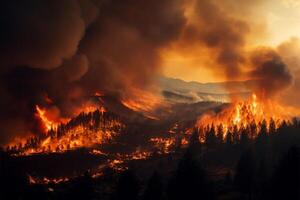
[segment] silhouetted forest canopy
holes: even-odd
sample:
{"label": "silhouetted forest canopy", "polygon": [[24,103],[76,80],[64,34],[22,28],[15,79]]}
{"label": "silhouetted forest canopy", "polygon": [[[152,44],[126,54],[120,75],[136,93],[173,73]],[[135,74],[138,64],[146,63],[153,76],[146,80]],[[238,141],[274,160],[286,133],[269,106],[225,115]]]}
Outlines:
{"label": "silhouetted forest canopy", "polygon": [[[153,154],[149,159],[130,163],[127,170],[121,172],[110,168],[105,169],[103,175],[94,179],[89,171],[83,175],[64,183],[48,185],[40,184],[30,184],[27,172],[20,166],[16,166],[8,151],[1,150],[1,199],[54,199],[108,199],[117,200],[121,199],[140,200],[148,200],[153,199],[158,200],[205,199],[249,199],[253,200],[268,199],[300,199],[300,122],[296,119],[292,122],[283,122],[276,130],[270,122],[269,128],[263,123],[254,127],[243,129],[234,129],[226,134],[225,138],[222,137],[223,126],[214,127],[213,125],[206,129],[204,142],[200,142],[199,137],[204,131],[196,128],[190,138],[189,144],[187,148],[176,147],[174,152],[164,155]],[[97,112],[90,115],[80,117],[88,121],[97,118]],[[74,123],[81,123],[73,121],[64,127],[59,128],[56,134]],[[259,128],[257,137],[252,137],[251,130]]]}

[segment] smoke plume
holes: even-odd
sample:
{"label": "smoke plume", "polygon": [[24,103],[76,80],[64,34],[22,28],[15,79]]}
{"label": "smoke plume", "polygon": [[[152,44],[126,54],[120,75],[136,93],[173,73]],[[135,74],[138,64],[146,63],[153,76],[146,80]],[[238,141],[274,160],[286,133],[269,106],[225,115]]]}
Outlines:
{"label": "smoke plume", "polygon": [[[204,65],[202,62],[202,67],[206,67],[222,78],[229,81],[236,80],[255,80],[255,89],[259,94],[272,95],[276,95],[290,86],[293,78],[288,66],[282,58],[278,50],[270,47],[249,47],[248,41],[253,35],[252,31],[256,29],[255,22],[255,18],[259,16],[253,16],[254,9],[259,14],[260,1],[244,1],[238,4],[234,1],[228,0],[224,1],[212,0],[189,1],[190,2],[189,11],[187,16],[188,22],[184,28],[180,38],[171,49],[186,54],[193,54],[193,52],[200,52],[200,56],[204,57]],[[228,91],[234,93],[234,89],[228,86]]]}
{"label": "smoke plume", "polygon": [[34,116],[36,104],[46,107],[53,113],[53,117],[64,117],[71,116],[76,108],[81,105],[87,96],[99,91],[119,97],[134,97],[136,91],[150,90],[155,86],[153,81],[162,71],[162,62],[161,51],[168,49],[174,49],[179,52],[184,51],[190,47],[203,50],[208,58],[214,62],[207,66],[218,75],[225,76],[227,80],[246,79],[257,79],[257,87],[272,95],[288,87],[293,80],[285,62],[280,55],[281,50],[276,50],[268,48],[248,51],[247,42],[254,26],[252,21],[253,11],[257,9],[261,1],[242,1],[238,7],[236,1],[230,0],[221,1],[215,0],[163,0],[157,1],[147,0],[29,0],[25,2],[20,0],[7,0],[2,2],[0,9],[0,62],[1,66],[0,73],[0,91],[2,95],[0,102],[1,113],[0,118],[0,145],[6,143],[16,136],[39,133],[39,127]]}
{"label": "smoke plume", "polygon": [[2,96],[0,104],[2,112],[0,117],[1,137],[0,145],[5,143],[16,136],[39,133],[39,128],[34,115],[36,103],[56,112],[61,117],[72,116],[76,107],[80,106],[87,96],[99,91],[119,96],[131,96],[131,91],[140,90],[151,87],[151,81],[160,71],[160,60],[159,49],[176,39],[186,22],[184,15],[184,2],[180,0],[147,1],[131,0],[113,0],[107,1],[97,0],[93,1],[83,0],[47,0],[43,1],[33,0],[25,1],[14,0],[2,2],[0,22],[1,26],[0,40],[1,88]]}

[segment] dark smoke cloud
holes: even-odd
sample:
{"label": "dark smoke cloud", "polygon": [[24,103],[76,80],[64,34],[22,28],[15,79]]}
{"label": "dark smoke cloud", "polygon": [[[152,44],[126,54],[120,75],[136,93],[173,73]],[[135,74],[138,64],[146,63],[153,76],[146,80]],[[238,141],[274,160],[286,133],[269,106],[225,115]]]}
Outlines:
{"label": "dark smoke cloud", "polygon": [[259,49],[253,52],[252,51],[251,61],[254,69],[247,75],[253,79],[257,80],[256,90],[258,90],[258,93],[262,93],[268,96],[276,94],[279,91],[281,91],[289,87],[293,83],[293,78],[290,71],[287,66],[279,55],[275,50],[266,48],[262,49]]}
{"label": "dark smoke cloud", "polygon": [[3,67],[7,66],[26,65],[32,67],[49,69],[57,67],[62,63],[63,59],[69,58],[76,53],[77,47],[80,40],[83,35],[85,26],[84,21],[81,17],[81,12],[80,7],[77,1],[63,0],[47,0],[43,1],[33,0],[24,1],[18,0],[7,0],[1,2],[0,15],[1,32],[0,35],[0,61]]}
{"label": "dark smoke cloud", "polygon": [[[59,91],[59,82],[63,91],[66,84],[62,80],[57,82],[54,74],[51,69],[57,68],[63,63],[65,59],[73,59],[72,56],[76,54],[79,43],[83,36],[85,31],[85,22],[91,21],[91,18],[83,18],[84,13],[81,10],[79,2],[68,0],[47,0],[43,1],[33,0],[26,1],[16,0],[8,0],[6,1],[1,1],[0,12],[0,24],[1,28],[0,37],[0,59],[1,71],[0,69],[1,84],[0,89],[2,96],[0,103],[0,107],[2,111],[0,115],[0,125],[1,129],[0,144],[6,143],[10,139],[15,136],[19,136],[33,132],[39,133],[38,126],[34,116],[35,104],[42,103],[44,94],[55,90]],[[71,73],[68,72],[68,77],[72,77]]]}
{"label": "dark smoke cloud", "polygon": [[[154,76],[160,73],[160,60],[159,49],[176,39],[186,22],[183,9],[184,1],[180,0],[145,1],[133,0],[97,0],[93,1],[83,0],[30,0],[25,2],[20,0],[8,0],[2,2],[0,10],[0,22],[1,26],[0,41],[1,86],[0,90],[2,94],[0,105],[2,111],[0,117],[1,137],[0,144],[4,144],[15,136],[21,136],[25,134],[39,132],[38,124],[34,118],[35,106],[37,104],[52,110],[62,116],[71,116],[76,107],[80,106],[87,96],[99,90],[120,96],[130,94],[131,89],[138,88],[142,89],[148,86]],[[45,96],[50,97],[54,103],[50,103],[45,100]]]}
{"label": "dark smoke cloud", "polygon": [[211,69],[219,74],[233,78],[234,77],[239,77],[241,72],[241,66],[245,61],[245,57],[243,52],[246,41],[246,37],[250,30],[249,25],[246,20],[242,20],[230,15],[231,6],[229,10],[223,10],[223,1],[200,0],[196,1],[192,1],[190,18],[189,23],[185,27],[182,34],[179,48],[184,49],[191,45],[197,44],[194,48],[204,48],[208,50],[210,59],[214,60],[215,65],[210,65]]}
{"label": "dark smoke cloud", "polygon": [[185,23],[185,19],[183,15],[183,1],[179,0],[172,0],[154,1],[148,0],[144,1],[130,0],[117,0],[105,2],[101,4],[101,13],[95,23],[89,28],[85,38],[82,41],[80,45],[80,51],[87,56],[92,67],[82,80],[82,84],[87,88],[92,88],[97,86],[110,91],[119,91],[128,93],[128,89],[134,86],[147,86],[153,77],[160,72],[160,60],[158,50],[172,41],[177,38],[181,30]]}
{"label": "dark smoke cloud", "polygon": [[196,2],[195,9],[197,20],[196,28],[198,31],[197,35],[200,42],[204,43],[208,48],[212,49],[216,55],[216,61],[224,68],[221,68],[227,76],[235,76],[240,74],[240,65],[244,63],[243,49],[245,42],[245,37],[249,30],[248,24],[245,22],[234,18],[228,15],[228,13],[222,11],[220,7],[212,1],[206,0]]}
{"label": "dark smoke cloud", "polygon": [[[64,117],[72,115],[74,110],[84,102],[87,97],[95,92],[100,91],[122,97],[135,96],[131,91],[152,89],[152,80],[161,73],[161,51],[177,43],[184,48],[190,45],[209,50],[209,58],[217,63],[211,69],[226,76],[228,80],[237,79],[246,76],[259,79],[258,85],[267,85],[266,90],[273,94],[278,90],[288,87],[291,81],[290,75],[283,61],[276,52],[269,51],[268,57],[252,56],[251,73],[245,73],[245,68],[249,71],[249,56],[245,51],[248,35],[251,31],[251,20],[247,19],[246,15],[252,12],[260,1],[244,0],[239,8],[235,0],[156,0],[31,0],[26,1],[16,0],[7,0],[1,2],[0,11],[0,66],[0,91],[2,95],[0,102],[1,113],[0,118],[0,145],[4,144],[12,138],[24,134],[39,132],[39,127],[34,117],[34,110],[36,104],[46,107],[57,115]],[[51,97],[53,103],[46,100],[45,96]],[[191,13],[186,12],[191,7]]]}
{"label": "dark smoke cloud", "polygon": [[[250,36],[252,25],[252,18],[250,17],[253,11],[260,3],[257,1],[244,1],[238,4],[234,1],[228,0],[223,1],[213,0],[200,0],[194,1],[193,8],[193,12],[190,16],[190,21],[185,28],[182,35],[179,48],[182,48],[195,43],[199,45],[195,48],[207,48],[209,59],[215,61],[208,66],[212,71],[228,80],[238,80],[253,79],[257,80],[255,90],[260,93],[264,93],[267,95],[274,95],[289,87],[292,82],[292,77],[290,71],[278,52],[274,49],[268,48],[262,48],[259,50],[251,50],[247,49],[247,40]],[[237,92],[228,85],[229,92]]]}
{"label": "dark smoke cloud", "polygon": [[89,63],[88,59],[85,55],[79,54],[77,54],[70,59],[65,61],[58,69],[54,70],[54,74],[55,72],[58,77],[58,82],[60,79],[65,80],[68,82],[72,82],[80,80],[82,76],[84,76],[87,72],[89,68]]}
{"label": "dark smoke cloud", "polygon": [[277,47],[278,52],[279,52],[283,59],[285,63],[287,63],[294,77],[294,80],[292,86],[288,88],[282,96],[281,100],[288,105],[298,108],[300,107],[300,100],[299,102],[300,96],[300,92],[299,94],[300,88],[300,54],[299,56],[300,48],[300,39],[295,37],[294,38],[290,38],[289,40],[284,42]]}

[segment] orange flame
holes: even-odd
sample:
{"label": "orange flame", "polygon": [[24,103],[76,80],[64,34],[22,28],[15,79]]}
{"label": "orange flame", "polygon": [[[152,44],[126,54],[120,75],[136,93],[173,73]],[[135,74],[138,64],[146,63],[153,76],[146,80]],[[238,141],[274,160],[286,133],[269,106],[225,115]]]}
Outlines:
{"label": "orange flame", "polygon": [[136,89],[135,88],[132,92],[133,96],[127,97],[123,97],[121,101],[123,105],[132,110],[143,113],[145,116],[154,119],[158,119],[156,118],[158,117],[154,116],[154,112],[157,107],[162,106],[162,104],[161,100],[159,96],[153,93]]}
{"label": "orange flame", "polygon": [[46,109],[44,109],[40,107],[37,104],[36,107],[36,116],[41,120],[43,124],[46,129],[46,131],[50,131],[52,129],[56,129],[58,125],[58,124],[54,122],[49,119],[48,118],[46,115]]}
{"label": "orange flame", "polygon": [[234,128],[238,130],[249,127],[253,123],[257,125],[259,124],[266,123],[266,126],[269,127],[271,123],[274,123],[276,129],[283,121],[290,121],[292,116],[291,114],[287,113],[285,109],[278,104],[269,100],[267,101],[259,101],[257,96],[253,93],[252,96],[247,100],[234,103],[232,105],[218,113],[211,113],[205,114],[198,119],[196,126],[198,127],[217,126],[222,125],[225,134],[230,130]]}

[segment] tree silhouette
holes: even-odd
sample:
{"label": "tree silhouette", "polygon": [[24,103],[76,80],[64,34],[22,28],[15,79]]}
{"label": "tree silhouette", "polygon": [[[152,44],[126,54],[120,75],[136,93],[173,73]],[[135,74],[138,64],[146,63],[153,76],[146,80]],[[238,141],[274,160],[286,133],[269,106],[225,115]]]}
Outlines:
{"label": "tree silhouette", "polygon": [[165,199],[164,192],[164,187],[162,177],[157,173],[159,172],[154,172],[154,173],[150,179],[149,180],[143,196],[143,200],[161,200]]}
{"label": "tree silhouette", "polygon": [[272,199],[286,199],[293,200],[300,199],[300,149],[297,147],[291,147],[287,154],[284,157],[280,162],[279,165],[273,175],[272,180],[271,194],[270,195]]}
{"label": "tree silhouette", "polygon": [[215,127],[212,123],[212,125],[206,133],[205,140],[206,145],[209,147],[215,147],[217,143],[216,133],[215,131]]}
{"label": "tree silhouette", "polygon": [[193,132],[189,142],[189,147],[188,147],[194,154],[201,155],[202,147],[201,143],[199,139],[199,131],[195,129]]}
{"label": "tree silhouette", "polygon": [[217,137],[216,135],[217,139],[217,143],[219,144],[222,144],[223,143],[223,139],[224,131],[223,126],[221,123],[217,128]]}
{"label": "tree silhouette", "polygon": [[242,154],[238,163],[235,178],[235,183],[239,190],[243,193],[248,195],[249,199],[253,198],[252,197],[255,186],[256,181],[255,180],[256,169],[255,165],[255,161],[254,157],[253,152],[250,148]]}
{"label": "tree silhouette", "polygon": [[87,173],[86,173],[81,177],[80,177],[77,179],[75,181],[71,186],[66,195],[64,195],[63,199],[70,200],[79,200],[84,199],[89,200],[93,199],[94,195],[94,190],[91,176]]}
{"label": "tree silhouette", "polygon": [[201,197],[201,199],[213,199],[212,189],[207,180],[205,171],[201,167],[197,161],[194,158],[191,151],[188,150],[180,162],[176,174],[172,178],[169,183],[167,192],[169,200],[198,199]]}
{"label": "tree silhouette", "polygon": [[276,126],[275,122],[273,118],[271,118],[269,124],[269,132],[270,134],[274,134],[276,131]]}
{"label": "tree silhouette", "polygon": [[241,145],[242,150],[246,150],[249,146],[250,145],[249,130],[248,128],[243,128],[241,131],[240,145]]}
{"label": "tree silhouette", "polygon": [[28,178],[25,171],[22,169],[20,169],[18,165],[17,166],[15,162],[12,162],[8,154],[2,152],[0,156],[1,156],[1,160],[0,183],[0,199],[22,199],[26,190],[28,186]]}
{"label": "tree silhouette", "polygon": [[130,170],[128,170],[119,175],[120,176],[117,184],[116,191],[114,198],[117,200],[136,200],[138,199],[139,187],[139,182],[135,174]]}
{"label": "tree silhouette", "polygon": [[226,146],[228,147],[232,147],[233,143],[233,134],[229,129],[228,131],[225,138]]}
{"label": "tree silhouette", "polygon": [[256,137],[257,131],[257,126],[255,120],[253,120],[250,124],[250,131],[251,139],[254,139]]}
{"label": "tree silhouette", "polygon": [[234,144],[238,144],[239,142],[239,130],[236,124],[235,126],[234,124],[233,129],[232,135],[233,143]]}
{"label": "tree silhouette", "polygon": [[267,142],[268,137],[267,132],[267,125],[265,120],[263,120],[262,123],[259,124],[260,129],[258,133],[257,139],[256,140],[259,145],[265,145]]}

